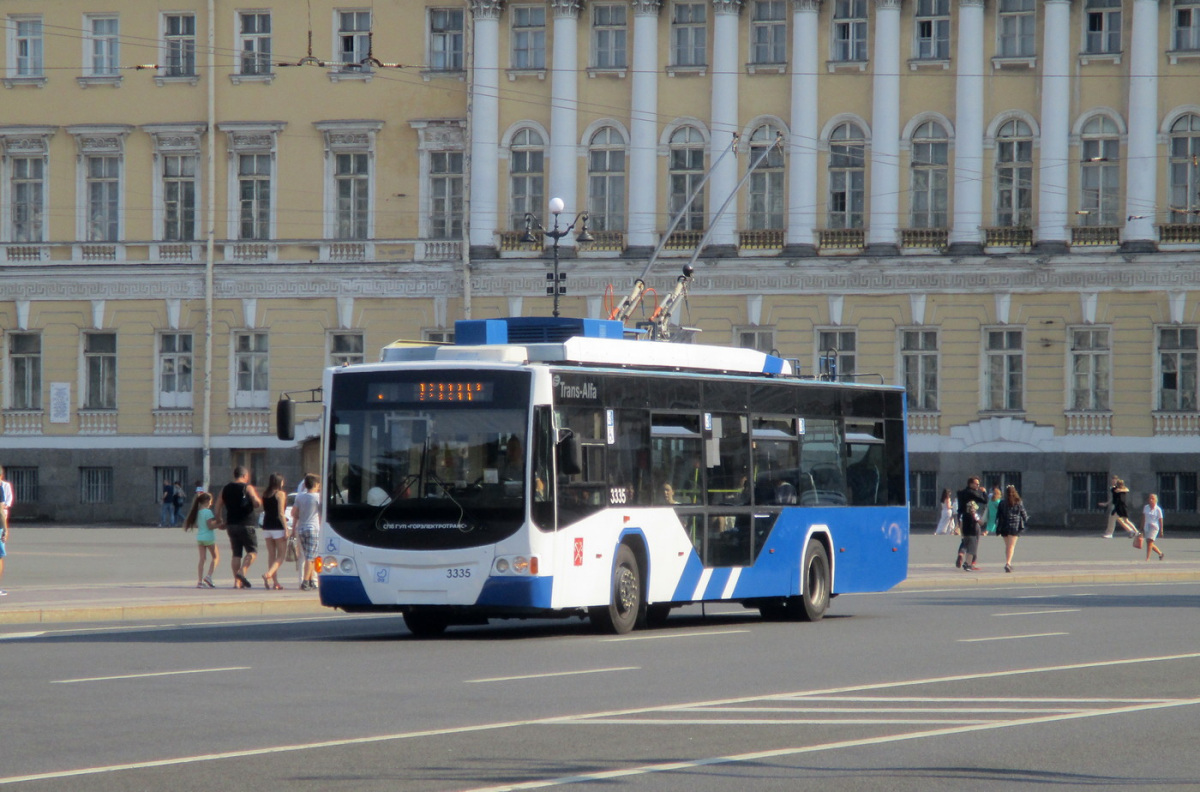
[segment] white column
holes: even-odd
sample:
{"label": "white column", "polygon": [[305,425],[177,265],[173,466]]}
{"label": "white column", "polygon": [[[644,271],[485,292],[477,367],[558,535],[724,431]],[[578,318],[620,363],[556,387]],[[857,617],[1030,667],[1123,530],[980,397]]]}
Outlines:
{"label": "white column", "polygon": [[470,247],[495,251],[498,226],[498,153],[499,101],[498,97],[499,75],[499,19],[501,8],[501,0],[473,0],[472,5],[474,34],[473,38],[472,89],[471,194]]}
{"label": "white column", "polygon": [[899,107],[900,84],[899,77],[900,0],[876,0],[876,18],[873,63],[873,79],[870,193],[868,244],[896,247],[897,243],[899,188],[899,138],[900,134]]}
{"label": "white column", "polygon": [[819,131],[818,86],[819,0],[793,0],[793,31],[789,152],[788,213],[786,245],[797,253],[815,252]]}
{"label": "white column", "polygon": [[959,0],[958,19],[955,133],[954,140],[954,171],[953,223],[949,238],[951,244],[981,249],[983,173],[984,53],[984,0]]}
{"label": "white column", "polygon": [[657,243],[658,220],[657,207],[658,66],[658,19],[662,0],[632,0],[634,19],[632,51],[632,69],[631,134],[628,178],[629,186],[629,202],[627,248],[653,248]]}
{"label": "white column", "polygon": [[[567,222],[584,207],[577,205],[579,198],[577,190],[577,151],[578,139],[577,126],[578,84],[577,23],[582,4],[581,0],[551,0],[554,18],[551,81],[551,110],[549,191],[545,198],[560,197],[565,202],[566,214],[563,219]],[[548,228],[551,219],[546,217],[547,209],[543,208],[536,214]],[[562,244],[573,245],[573,236],[569,236]]]}
{"label": "white column", "polygon": [[1068,241],[1069,139],[1070,85],[1069,71],[1070,67],[1069,38],[1064,32],[1070,30],[1070,0],[1044,0],[1044,32],[1039,172],[1038,226],[1035,241],[1042,247],[1065,247]]}
{"label": "white column", "polygon": [[[738,55],[738,15],[742,0],[713,0],[714,30],[711,90],[710,163],[715,163],[722,152],[728,148],[734,134],[740,131],[738,123],[738,86],[741,67]],[[738,178],[738,157],[727,155],[714,170],[710,179],[706,196],[709,224],[712,231],[708,244],[718,247],[736,246],[737,206],[736,198],[720,219],[715,216],[716,212],[735,190]]]}
{"label": "white column", "polygon": [[1128,249],[1152,249],[1156,246],[1155,227],[1157,196],[1157,139],[1159,118],[1158,97],[1158,16],[1159,0],[1134,0],[1130,54],[1130,76],[1126,176],[1126,219],[1122,245]]}

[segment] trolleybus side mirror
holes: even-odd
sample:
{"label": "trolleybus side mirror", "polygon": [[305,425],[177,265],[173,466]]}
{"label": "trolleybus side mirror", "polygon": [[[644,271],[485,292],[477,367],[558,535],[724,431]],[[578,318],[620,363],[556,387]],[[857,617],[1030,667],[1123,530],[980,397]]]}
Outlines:
{"label": "trolleybus side mirror", "polygon": [[295,402],[291,399],[286,397],[279,400],[277,404],[276,423],[276,434],[278,439],[284,441],[293,441],[295,434]]}
{"label": "trolleybus side mirror", "polygon": [[569,431],[557,444],[559,474],[576,475],[583,473],[582,450],[574,433]]}

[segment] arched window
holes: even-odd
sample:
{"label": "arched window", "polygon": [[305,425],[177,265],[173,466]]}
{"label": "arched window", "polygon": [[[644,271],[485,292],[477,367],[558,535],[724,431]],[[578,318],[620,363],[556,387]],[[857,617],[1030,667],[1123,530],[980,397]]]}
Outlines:
{"label": "arched window", "polygon": [[[670,210],[672,218],[682,209],[703,177],[705,148],[703,136],[695,127],[685,126],[676,130],[670,137],[670,164],[669,171],[670,193]],[[676,230],[703,230],[705,225],[704,196],[702,189],[688,208]]]}
{"label": "arched window", "polygon": [[1106,116],[1095,116],[1085,123],[1081,136],[1081,188],[1080,213],[1081,226],[1114,226],[1120,223],[1121,208],[1120,203],[1119,129],[1114,121]]}
{"label": "arched window", "polygon": [[828,216],[829,229],[862,228],[864,220],[865,168],[865,137],[861,129],[853,123],[843,123],[834,129],[830,137],[829,179],[830,189]]}
{"label": "arched window", "polygon": [[1188,114],[1181,117],[1172,125],[1170,135],[1170,206],[1172,223],[1200,223],[1200,164],[1200,116]]}
{"label": "arched window", "polygon": [[[770,229],[775,230],[783,229],[785,205],[784,196],[784,158],[783,145],[774,146],[750,176],[747,227],[752,230]],[[750,141],[750,164],[758,161],[766,149],[776,143],[780,130],[771,124],[766,124],[759,127],[752,133]]]}
{"label": "arched window", "polygon": [[615,127],[603,127],[590,138],[588,153],[588,202],[589,224],[595,231],[622,231],[625,224],[625,142],[621,133]]}
{"label": "arched window", "polygon": [[996,135],[996,183],[997,187],[996,224],[1002,227],[1029,227],[1032,219],[1032,155],[1033,141],[1031,129],[1026,123],[1017,118],[1004,123]]}
{"label": "arched window", "polygon": [[532,128],[523,128],[515,133],[512,139],[510,155],[510,200],[511,228],[518,230],[525,228],[524,219],[527,212],[540,216],[546,212],[544,205],[544,143],[540,134]]}
{"label": "arched window", "polygon": [[911,141],[911,228],[945,228],[948,224],[947,214],[948,200],[948,135],[941,125],[931,120],[920,125],[913,133]]}

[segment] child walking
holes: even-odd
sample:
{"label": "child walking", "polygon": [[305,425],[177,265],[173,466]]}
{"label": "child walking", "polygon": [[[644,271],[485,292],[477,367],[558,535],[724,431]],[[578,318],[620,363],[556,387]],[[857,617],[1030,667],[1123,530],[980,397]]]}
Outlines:
{"label": "child walking", "polygon": [[1150,559],[1152,551],[1158,554],[1160,560],[1165,560],[1165,555],[1157,545],[1155,540],[1160,537],[1163,527],[1163,510],[1158,506],[1157,494],[1149,494],[1148,499],[1148,504],[1143,507],[1143,530],[1146,546],[1146,560]]}
{"label": "child walking", "polygon": [[[196,537],[199,555],[197,573],[199,578],[195,588],[215,588],[212,577],[219,559],[219,551],[215,541],[215,532],[216,518],[211,508],[213,500],[208,492],[201,492],[196,495],[183,525],[185,531],[197,529]],[[205,562],[208,555],[212,556],[205,575]]]}

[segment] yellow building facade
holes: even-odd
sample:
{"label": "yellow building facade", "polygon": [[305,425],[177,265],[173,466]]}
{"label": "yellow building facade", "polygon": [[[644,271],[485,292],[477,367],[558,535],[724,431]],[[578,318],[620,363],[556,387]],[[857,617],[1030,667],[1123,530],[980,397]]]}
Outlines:
{"label": "yellow building facade", "polygon": [[[1197,526],[1200,251],[1200,4],[1149,0],[747,0],[440,4],[407,0],[246,6],[218,0],[153,7],[130,1],[4,2],[0,107],[0,329],[4,332],[0,460],[17,489],[19,519],[155,523],[163,482],[220,484],[233,464],[249,464],[260,484],[276,469],[292,480],[318,466],[311,448],[275,440],[271,409],[280,394],[317,388],[322,367],[372,359],[394,338],[446,340],[457,319],[549,314],[550,247],[521,242],[525,229],[586,222],[595,242],[560,241],[564,315],[606,316],[652,259],[645,313],[671,289],[684,262],[695,261],[696,275],[675,319],[705,343],[753,345],[798,360],[803,373],[907,386],[914,521],[932,521],[937,494],[975,474],[1020,488],[1037,524],[1099,527],[1111,472],[1129,481],[1132,505],[1154,490],[1175,525]],[[315,435],[318,405],[300,404],[303,441]],[[566,204],[561,217],[547,215],[552,196]]]}

